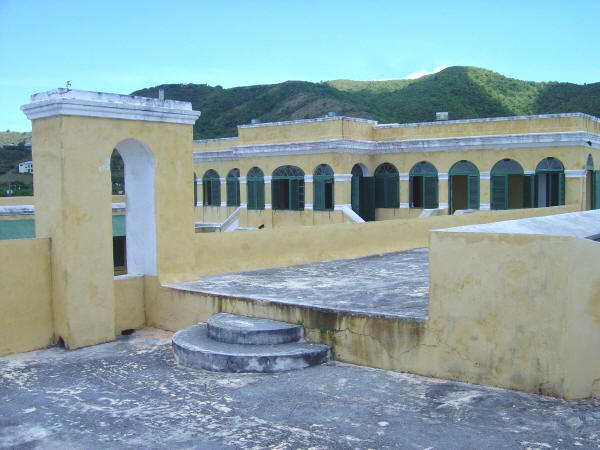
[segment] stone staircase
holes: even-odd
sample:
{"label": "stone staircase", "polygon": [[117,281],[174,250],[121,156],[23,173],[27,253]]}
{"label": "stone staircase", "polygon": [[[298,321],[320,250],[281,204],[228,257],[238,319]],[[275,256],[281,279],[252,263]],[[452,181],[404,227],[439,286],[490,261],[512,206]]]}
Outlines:
{"label": "stone staircase", "polygon": [[206,324],[198,324],[177,332],[173,336],[172,343],[174,355],[179,364],[193,368],[224,372],[275,372],[299,369],[323,363],[330,359],[330,348],[325,345],[302,341],[302,326],[266,319],[243,316],[226,313],[220,313],[209,318]]}

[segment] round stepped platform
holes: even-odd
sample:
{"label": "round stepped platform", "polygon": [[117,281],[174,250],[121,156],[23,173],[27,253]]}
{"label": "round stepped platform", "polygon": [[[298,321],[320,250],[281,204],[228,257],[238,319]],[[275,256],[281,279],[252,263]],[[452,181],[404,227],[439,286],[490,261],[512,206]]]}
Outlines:
{"label": "round stepped platform", "polygon": [[218,313],[207,320],[208,330],[208,336],[212,339],[221,342],[235,344],[253,344],[257,345],[280,344],[295,342],[302,338],[302,328],[299,326],[263,318],[255,318],[225,313]]}
{"label": "round stepped platform", "polygon": [[327,362],[330,358],[330,348],[325,345],[307,342],[291,342],[280,344],[235,344],[216,341],[210,338],[207,324],[198,324],[173,334],[172,343],[174,355],[179,364],[193,368],[224,372],[275,372],[299,369]]}

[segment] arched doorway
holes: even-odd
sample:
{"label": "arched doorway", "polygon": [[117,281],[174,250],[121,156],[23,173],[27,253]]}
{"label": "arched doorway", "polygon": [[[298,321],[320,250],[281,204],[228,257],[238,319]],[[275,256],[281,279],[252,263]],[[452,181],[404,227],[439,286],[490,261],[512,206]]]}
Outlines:
{"label": "arched doorway", "polygon": [[450,169],[448,179],[448,213],[453,214],[456,210],[473,209],[479,209],[480,205],[480,180],[479,171],[476,166],[471,162],[466,160],[462,160],[455,163]]}
{"label": "arched doorway", "polygon": [[386,162],[379,165],[374,172],[375,182],[375,208],[399,208],[399,173],[396,167],[390,163]]}
{"label": "arched doorway", "polygon": [[565,180],[564,167],[561,161],[553,157],[547,157],[537,165],[535,175],[535,195],[536,199],[535,204],[536,207],[547,207],[560,205],[564,205],[565,201]]}
{"label": "arched doorway", "polygon": [[272,210],[304,210],[305,198],[305,193],[304,172],[299,168],[295,166],[281,166],[273,171],[271,180],[272,206]]}
{"label": "arched doorway", "polygon": [[334,173],[331,167],[326,164],[319,164],[315,169],[313,176],[313,210],[318,211],[329,211],[334,209]]}
{"label": "arched doorway", "polygon": [[204,173],[202,181],[203,189],[203,206],[221,206],[221,195],[220,178],[218,173],[213,169],[209,169]]}
{"label": "arched doorway", "polygon": [[148,147],[138,140],[129,138],[120,142],[116,147],[124,162],[124,177],[126,204],[126,218],[125,222],[126,244],[126,260],[127,272],[131,274],[156,275],[156,236],[154,186],[154,158]]}
{"label": "arched doorway", "polygon": [[520,164],[514,160],[506,158],[497,162],[493,167],[490,174],[490,189],[491,209],[496,210],[514,209],[533,206],[534,194],[534,184],[533,175],[524,175],[524,172]]}
{"label": "arched doorway", "polygon": [[254,166],[247,172],[247,210],[265,210],[265,195],[264,172],[258,167]]}
{"label": "arched doorway", "polygon": [[438,190],[438,173],[436,168],[430,162],[422,161],[413,166],[409,174],[409,207],[414,208],[435,209],[439,207]]}
{"label": "arched doorway", "polygon": [[375,182],[373,177],[369,177],[368,170],[365,165],[361,163],[357,163],[352,167],[351,174],[351,206],[353,211],[366,221],[375,221]]}

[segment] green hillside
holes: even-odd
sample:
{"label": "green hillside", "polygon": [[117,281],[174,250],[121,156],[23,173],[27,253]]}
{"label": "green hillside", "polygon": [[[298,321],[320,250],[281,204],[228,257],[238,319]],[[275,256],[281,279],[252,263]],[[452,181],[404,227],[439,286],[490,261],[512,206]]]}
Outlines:
{"label": "green hillside", "polygon": [[[433,120],[437,111],[448,111],[450,119],[460,119],[517,115],[571,112],[582,112],[600,116],[600,83],[582,85],[554,82],[529,82],[508,78],[494,72],[478,68],[457,66],[414,80],[359,81],[339,80],[316,83],[292,81],[277,84],[240,87],[225,89],[219,86],[187,84],[164,84],[166,98],[192,102],[194,108],[203,113],[194,127],[194,139],[236,136],[236,125],[248,123],[253,117],[265,122],[319,117],[332,110],[342,115],[373,119],[383,123],[407,123]],[[135,91],[134,95],[157,97],[159,86]]]}

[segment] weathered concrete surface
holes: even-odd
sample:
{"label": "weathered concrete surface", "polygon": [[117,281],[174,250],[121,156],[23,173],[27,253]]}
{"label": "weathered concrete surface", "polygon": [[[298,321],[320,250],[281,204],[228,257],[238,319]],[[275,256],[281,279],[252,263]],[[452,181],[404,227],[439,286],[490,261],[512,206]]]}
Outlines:
{"label": "weathered concrete surface", "polygon": [[392,318],[411,318],[426,319],[428,312],[428,288],[429,280],[427,247],[405,251],[358,258],[330,261],[285,267],[207,276],[197,281],[167,285],[174,288],[213,295],[248,298],[254,300],[262,300],[291,305],[300,305],[324,311],[337,312],[341,311],[364,315],[373,315]]}
{"label": "weathered concrete surface", "polygon": [[294,448],[597,448],[600,444],[600,402],[568,402],[550,398],[332,362],[325,365],[298,371],[275,374],[223,374],[189,369],[175,364],[170,347],[171,333],[145,329],[113,342],[72,351],[55,348],[0,358],[0,447],[46,448]]}

